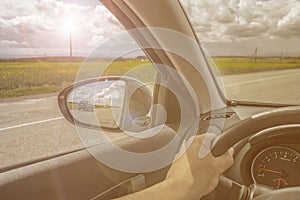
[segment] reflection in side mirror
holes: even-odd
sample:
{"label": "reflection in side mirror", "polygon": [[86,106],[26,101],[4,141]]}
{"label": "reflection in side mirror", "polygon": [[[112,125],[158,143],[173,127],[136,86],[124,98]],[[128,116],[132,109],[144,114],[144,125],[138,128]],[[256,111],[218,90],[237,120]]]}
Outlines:
{"label": "reflection in side mirror", "polygon": [[64,89],[59,95],[58,102],[59,100],[59,106],[66,119],[79,126],[83,126],[89,128],[97,128],[120,129],[128,131],[139,131],[149,125],[151,120],[149,116],[152,100],[151,92],[147,87],[140,82],[134,79],[126,77],[104,77],[106,78],[85,81],[74,84]]}
{"label": "reflection in side mirror", "polygon": [[[94,82],[86,84],[76,88],[69,94],[68,99],[68,107],[75,119],[81,122],[97,126],[98,125],[104,127],[117,128],[120,124],[120,116],[117,115],[122,111],[122,108],[124,103],[125,89],[125,82],[121,80],[111,81]],[[115,116],[112,115],[115,114]]]}

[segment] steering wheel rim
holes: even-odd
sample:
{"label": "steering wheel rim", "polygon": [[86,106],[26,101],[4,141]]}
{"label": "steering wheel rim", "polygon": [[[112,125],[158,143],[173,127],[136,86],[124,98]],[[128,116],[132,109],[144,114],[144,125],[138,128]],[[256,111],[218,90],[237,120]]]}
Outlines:
{"label": "steering wheel rim", "polygon": [[294,124],[300,124],[300,106],[294,106],[290,107],[285,107],[268,111],[255,115],[244,120],[226,130],[214,141],[212,150],[211,151],[214,156],[219,156],[226,152],[228,149],[241,140],[247,137],[266,129],[276,126]]}
{"label": "steering wheel rim", "polygon": [[[228,149],[241,140],[247,137],[266,129],[276,126],[295,124],[300,124],[300,106],[293,106],[289,107],[286,107],[275,109],[255,115],[246,119],[224,131],[213,143],[213,147],[211,151],[214,156],[219,156],[226,152]],[[281,196],[287,197],[290,199],[294,199],[292,196],[299,195],[300,191],[300,186],[297,187],[284,189],[281,190],[269,191],[254,198],[256,200],[268,199],[269,200],[278,200]],[[255,194],[256,183],[253,188],[251,185],[248,189],[253,191],[239,198],[246,199],[252,199]],[[224,187],[228,187],[228,185],[240,185],[235,183],[231,179],[232,183],[224,182],[218,185],[219,190],[223,191],[225,190],[220,188]],[[225,195],[230,195],[228,194],[220,194],[222,200]],[[208,195],[206,199],[213,197]],[[241,188],[246,187],[241,185],[240,184]],[[217,197],[213,195],[214,199]]]}
{"label": "steering wheel rim", "polygon": [[300,191],[300,187],[298,186],[299,187],[283,188],[285,189],[275,190],[268,193],[262,194],[254,198],[254,200],[279,200],[283,199],[294,200],[298,200],[299,198]]}

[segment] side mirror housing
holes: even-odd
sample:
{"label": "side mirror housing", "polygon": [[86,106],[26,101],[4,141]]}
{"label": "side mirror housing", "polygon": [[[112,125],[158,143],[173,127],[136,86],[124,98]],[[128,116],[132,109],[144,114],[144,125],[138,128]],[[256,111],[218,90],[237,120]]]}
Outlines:
{"label": "side mirror housing", "polygon": [[134,131],[140,131],[150,126],[151,119],[149,115],[152,103],[152,94],[148,87],[147,87],[141,82],[133,78],[113,76],[114,77],[102,77],[98,79],[91,79],[75,83],[69,86],[60,92],[58,96],[58,104],[61,111],[65,118],[74,125],[92,129],[101,129]]}

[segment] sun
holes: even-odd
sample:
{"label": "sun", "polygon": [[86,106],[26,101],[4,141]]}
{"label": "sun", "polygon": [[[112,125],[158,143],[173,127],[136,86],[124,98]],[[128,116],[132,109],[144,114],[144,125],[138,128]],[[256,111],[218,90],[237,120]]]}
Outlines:
{"label": "sun", "polygon": [[69,32],[73,32],[75,29],[75,21],[71,19],[67,19],[66,21],[65,19],[65,27],[64,27],[66,32],[69,33]]}
{"label": "sun", "polygon": [[63,19],[63,26],[62,28],[64,33],[69,34],[73,32],[78,28],[78,23],[77,25],[78,19],[74,14],[73,14],[69,12],[67,13],[66,13]]}

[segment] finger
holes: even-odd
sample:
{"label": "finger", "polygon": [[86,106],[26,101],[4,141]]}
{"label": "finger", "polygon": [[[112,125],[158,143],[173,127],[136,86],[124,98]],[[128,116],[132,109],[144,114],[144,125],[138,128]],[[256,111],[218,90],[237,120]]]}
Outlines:
{"label": "finger", "polygon": [[198,155],[199,158],[203,158],[204,157],[210,152],[211,146],[216,137],[216,135],[209,133],[208,134],[204,134],[195,136],[190,138],[189,139],[186,144],[186,146],[188,149],[189,153],[193,154]]}
{"label": "finger", "polygon": [[234,149],[232,148],[230,148],[227,152],[220,156],[215,158],[216,162],[216,166],[218,166],[218,170],[220,174],[227,170],[233,163],[233,159]]}
{"label": "finger", "polygon": [[199,150],[198,155],[198,156],[200,159],[203,158],[209,154],[211,150],[213,141],[215,140],[217,136],[213,134],[208,133],[210,134],[205,134],[205,136],[202,142],[201,147]]}

